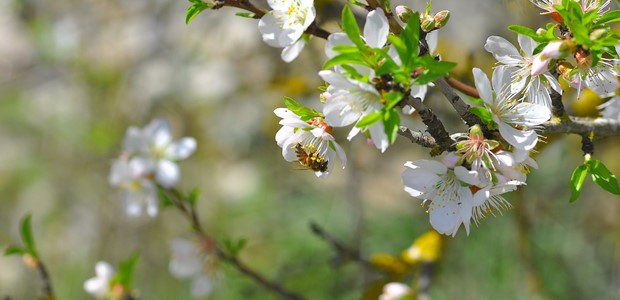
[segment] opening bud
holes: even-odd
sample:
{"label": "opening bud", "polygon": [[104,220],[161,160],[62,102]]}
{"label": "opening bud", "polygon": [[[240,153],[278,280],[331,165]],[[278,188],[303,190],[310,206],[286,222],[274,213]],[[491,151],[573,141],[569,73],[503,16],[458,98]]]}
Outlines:
{"label": "opening bud", "polygon": [[450,16],[450,11],[446,10],[444,10],[439,12],[434,16],[435,29],[439,29],[443,27],[448,23]]}
{"label": "opening bud", "polygon": [[420,17],[421,26],[422,30],[423,30],[427,32],[432,30],[435,29],[435,22],[434,18],[427,14],[421,14]]}
{"label": "opening bud", "polygon": [[410,8],[406,6],[402,5],[397,5],[394,10],[396,14],[401,21],[405,23],[407,23],[409,20],[413,15],[414,11]]}

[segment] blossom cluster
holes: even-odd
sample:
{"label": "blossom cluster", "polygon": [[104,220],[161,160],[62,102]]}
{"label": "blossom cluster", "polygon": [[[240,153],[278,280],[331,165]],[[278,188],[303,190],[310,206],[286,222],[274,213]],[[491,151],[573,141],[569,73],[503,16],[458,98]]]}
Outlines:
{"label": "blossom cluster", "polygon": [[180,181],[180,170],[176,162],[190,156],[196,150],[196,140],[191,137],[185,137],[177,141],[173,141],[171,127],[169,121],[164,118],[153,119],[145,128],[129,127],[124,138],[122,154],[112,164],[109,181],[112,186],[120,188],[122,192],[122,197],[127,214],[134,216],[140,215],[144,209],[149,216],[156,216],[158,212],[157,184],[167,189],[173,187]]}

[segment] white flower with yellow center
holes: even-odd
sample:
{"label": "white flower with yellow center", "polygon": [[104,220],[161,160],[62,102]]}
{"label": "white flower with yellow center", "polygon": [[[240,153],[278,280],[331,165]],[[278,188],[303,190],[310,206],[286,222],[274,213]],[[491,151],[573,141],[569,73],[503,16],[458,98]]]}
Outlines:
{"label": "white flower with yellow center", "polygon": [[273,9],[265,14],[259,22],[259,31],[261,32],[263,40],[270,46],[280,48],[285,48],[282,54],[283,61],[289,62],[296,58],[303,48],[305,44],[303,34],[307,28],[311,25],[315,18],[316,12],[313,4],[313,0],[268,0],[269,6]]}
{"label": "white flower with yellow center", "polygon": [[529,102],[544,105],[551,109],[551,102],[550,91],[552,89],[561,94],[562,89],[557,79],[550,74],[545,68],[543,71],[533,73],[532,69],[535,58],[532,53],[538,44],[532,38],[522,35],[518,35],[518,42],[522,52],[519,52],[515,46],[502,37],[496,36],[492,36],[488,38],[484,47],[489,52],[502,64],[509,67],[512,74],[511,93],[515,95],[522,92]]}
{"label": "white flower with yellow center", "polygon": [[129,158],[121,157],[113,162],[109,177],[109,182],[112,186],[121,188],[122,200],[127,214],[131,216],[137,216],[141,215],[143,210],[146,209],[147,214],[152,217],[156,216],[158,212],[158,202],[157,189],[153,179],[153,171],[154,169],[152,161],[143,157],[137,157]]}
{"label": "white flower with yellow center", "polygon": [[470,187],[480,184],[477,172],[468,170],[462,166],[457,166],[453,168],[449,168],[445,163],[431,160],[419,160],[414,162],[410,161],[405,164],[406,169],[401,175],[403,182],[405,191],[415,198],[422,199],[425,203],[429,202],[428,212],[430,216],[430,222],[433,227],[438,233],[455,236],[462,223],[469,234],[470,220],[472,216],[473,200],[473,195]]}
{"label": "white flower with yellow center", "polygon": [[480,94],[485,106],[492,115],[493,121],[497,123],[500,134],[508,143],[518,149],[529,151],[533,149],[538,140],[538,135],[531,127],[540,125],[550,119],[551,115],[550,109],[544,105],[519,101],[515,99],[510,91],[512,82],[510,70],[503,66],[497,66],[493,72],[492,85],[485,73],[478,68],[474,68],[473,72],[475,80],[475,85]]}
{"label": "white flower with yellow center", "polygon": [[314,118],[308,122],[304,122],[298,115],[285,108],[279,108],[273,111],[278,116],[283,119],[278,123],[283,126],[276,135],[276,142],[282,149],[282,154],[286,161],[292,162],[296,161],[304,168],[314,171],[317,176],[321,178],[326,178],[331,172],[338,156],[341,162],[342,168],[346,167],[346,156],[344,151],[331,134],[332,127],[326,124],[324,118],[318,117]]}

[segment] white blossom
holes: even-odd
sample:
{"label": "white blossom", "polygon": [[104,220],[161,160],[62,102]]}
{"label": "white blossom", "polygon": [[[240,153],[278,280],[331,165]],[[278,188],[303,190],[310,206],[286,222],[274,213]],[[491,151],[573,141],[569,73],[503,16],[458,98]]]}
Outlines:
{"label": "white blossom", "polygon": [[177,141],[173,141],[172,136],[172,132],[169,121],[164,118],[156,118],[143,128],[131,127],[127,130],[124,141],[124,149],[127,154],[132,155],[138,155],[144,157],[153,161],[153,171],[156,182],[167,188],[175,186],[178,182],[180,178],[180,172],[176,161],[182,160],[190,156],[196,150],[196,139],[189,137],[182,138]]}
{"label": "white blossom", "polygon": [[204,266],[205,260],[205,255],[203,250],[195,243],[185,239],[175,239],[171,241],[171,249],[172,253],[169,268],[170,273],[175,277],[181,279],[192,279],[191,292],[192,296],[197,297],[202,297],[211,294],[214,286],[213,280],[206,271]]}
{"label": "white blossom", "polygon": [[151,160],[141,157],[135,157],[131,158],[121,157],[113,162],[109,178],[110,185],[121,188],[122,200],[127,214],[131,216],[136,216],[141,215],[143,209],[146,209],[147,214],[153,217],[157,215],[158,211],[158,205],[157,190],[152,178],[153,164]]}
{"label": "white blossom", "polygon": [[96,263],[95,268],[96,276],[85,281],[83,286],[86,292],[92,295],[98,299],[103,299],[109,296],[111,291],[111,280],[115,274],[115,270],[109,263],[102,261]]}
{"label": "white blossom", "polygon": [[537,144],[538,136],[535,131],[527,128],[539,125],[550,119],[551,115],[550,109],[543,105],[525,102],[520,102],[513,98],[510,91],[511,87],[511,75],[509,70],[504,66],[499,66],[494,69],[492,86],[487,76],[479,68],[474,68],[475,85],[486,107],[492,115],[494,123],[497,123],[500,134],[507,142],[516,148],[529,151]]}
{"label": "white blossom", "polygon": [[489,52],[492,53],[499,63],[509,67],[512,74],[511,93],[516,95],[522,91],[529,102],[544,105],[551,109],[551,102],[550,91],[552,89],[561,94],[562,89],[557,79],[548,72],[546,63],[544,66],[537,66],[538,70],[533,69],[535,61],[543,54],[533,55],[533,52],[537,44],[532,38],[518,34],[518,41],[522,51],[520,52],[509,42],[504,38],[497,36],[492,36],[488,38],[484,48]]}
{"label": "white blossom", "polygon": [[383,293],[379,296],[378,300],[399,300],[406,296],[411,296],[412,289],[409,286],[402,283],[396,282],[392,282],[387,284],[383,287]]}
{"label": "white blossom", "polygon": [[285,62],[289,62],[295,59],[304,47],[305,43],[303,35],[305,31],[312,23],[317,15],[313,4],[313,0],[268,0],[267,2],[272,9],[263,16],[259,22],[259,31],[261,32],[263,40],[270,46],[284,49],[282,53],[282,58]]}
{"label": "white blossom", "polygon": [[473,195],[470,186],[479,185],[479,181],[477,172],[468,170],[462,166],[457,166],[452,169],[440,162],[431,160],[419,160],[414,162],[410,161],[405,164],[406,169],[402,174],[402,178],[405,191],[409,193],[412,197],[424,200],[425,203],[429,202],[428,212],[430,216],[430,223],[438,233],[455,236],[462,223],[469,234],[470,220],[472,216],[473,200]]}
{"label": "white blossom", "polygon": [[278,123],[283,126],[276,134],[276,142],[282,149],[282,154],[286,161],[292,162],[295,161],[299,162],[302,166],[315,172],[318,177],[325,178],[332,172],[337,156],[341,162],[342,168],[346,167],[346,156],[344,151],[331,134],[331,127],[321,117],[317,117],[305,123],[298,115],[285,108],[279,108],[273,111],[278,116],[283,119]]}
{"label": "white blossom", "polygon": [[[326,99],[323,109],[326,122],[332,126],[339,127],[343,127],[353,124],[365,116],[372,113],[380,111],[383,107],[381,100],[381,96],[375,87],[371,84],[355,80],[348,78],[341,74],[330,70],[323,70],[318,73],[329,85],[328,89],[329,95]],[[385,131],[383,122],[379,121],[371,125],[368,129],[372,142],[382,153],[389,147],[389,141]],[[360,132],[360,128],[354,126],[347,137],[350,140]]]}

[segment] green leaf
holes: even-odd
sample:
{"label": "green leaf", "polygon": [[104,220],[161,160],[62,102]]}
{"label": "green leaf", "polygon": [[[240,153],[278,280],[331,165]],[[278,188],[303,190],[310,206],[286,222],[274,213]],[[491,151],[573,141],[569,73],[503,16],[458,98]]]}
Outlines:
{"label": "green leaf", "polygon": [[366,48],[365,43],[361,37],[360,29],[355,19],[355,17],[349,6],[344,6],[342,13],[342,25],[343,29],[349,38],[360,50]]}
{"label": "green leaf", "polygon": [[173,203],[165,189],[161,187],[158,187],[157,191],[158,193],[158,198],[160,201],[162,209],[163,208],[167,208],[173,206]]}
{"label": "green leaf", "polygon": [[355,127],[361,128],[365,128],[371,125],[382,120],[383,116],[383,111],[379,111],[369,114],[368,114],[363,117],[356,123]]}
{"label": "green leaf", "polygon": [[479,117],[484,123],[485,124],[489,124],[493,122],[492,114],[484,107],[478,106],[476,107],[470,107],[469,111]]}
{"label": "green leaf", "polygon": [[609,23],[616,22],[620,21],[620,10],[612,10],[614,11],[610,11],[602,15],[596,22],[598,24],[604,24]]}
{"label": "green leaf", "polygon": [[524,35],[530,37],[536,41],[541,42],[545,40],[539,36],[534,29],[532,29],[528,27],[517,25],[511,25],[507,28],[511,31],[515,32],[515,33]]}
{"label": "green leaf", "polygon": [[136,251],[127,259],[119,262],[118,267],[118,272],[111,281],[114,283],[118,283],[130,291],[134,270],[136,265],[139,257],[140,253]]}
{"label": "green leaf", "polygon": [[448,76],[450,71],[456,66],[456,63],[445,61],[436,61],[433,57],[429,56],[423,56],[418,59],[418,63],[420,63],[426,70],[413,80],[415,84],[422,85],[433,82],[440,78]]}
{"label": "green leaf", "polygon": [[242,238],[235,242],[229,239],[225,239],[224,242],[224,246],[228,253],[232,255],[233,256],[237,256],[242,249],[244,248],[247,243],[247,239],[243,238]]}
{"label": "green leaf", "polygon": [[323,65],[323,69],[328,69],[338,65],[348,64],[367,65],[366,61],[360,52],[353,53],[343,53],[335,56],[330,59]]}
{"label": "green leaf", "polygon": [[393,144],[396,139],[397,135],[400,125],[400,117],[397,112],[393,109],[387,109],[383,117],[384,125],[384,130],[387,136],[390,145]]}
{"label": "green leaf", "polygon": [[485,102],[480,98],[468,97],[468,101],[473,104],[483,106]]}
{"label": "green leaf", "polygon": [[535,47],[533,51],[533,55],[535,55],[541,52],[544,48],[545,47],[548,45],[548,42],[544,42]]}
{"label": "green leaf", "polygon": [[620,195],[620,187],[616,178],[614,174],[610,172],[608,168],[599,160],[591,160],[586,163],[588,165],[588,169],[591,175],[594,182],[602,188],[611,193],[616,195]]}
{"label": "green leaf", "polygon": [[32,233],[31,222],[32,215],[28,213],[22,220],[20,230],[21,236],[25,246],[26,251],[36,259],[38,259],[38,255],[36,249],[34,238]]}
{"label": "green leaf", "polygon": [[194,188],[188,195],[186,199],[190,204],[193,208],[197,202],[197,201],[200,196],[201,192],[199,188]]}
{"label": "green leaf", "polygon": [[569,200],[571,203],[576,201],[578,198],[581,192],[583,184],[585,180],[586,175],[587,175],[588,168],[585,164],[577,167],[574,171],[571,177],[570,182],[571,193],[570,200]]}
{"label": "green leaf", "polygon": [[406,53],[399,53],[401,60],[403,66],[408,70],[412,70],[414,61],[415,60],[411,58],[417,57],[419,50],[419,36],[420,28],[419,13],[415,12],[410,18],[407,23],[407,25],[401,33],[400,37],[402,41],[406,47]]}
{"label": "green leaf", "polygon": [[9,246],[5,249],[4,254],[5,256],[18,255],[23,255],[27,253],[27,252],[24,248],[17,246]]}
{"label": "green leaf", "polygon": [[396,91],[392,91],[390,92],[385,94],[384,97],[386,101],[386,109],[391,109],[401,101],[404,95],[400,92]]}
{"label": "green leaf", "polygon": [[247,18],[256,18],[256,14],[255,13],[243,12],[239,12],[235,14],[237,16]]}
{"label": "green leaf", "polygon": [[195,3],[187,9],[186,17],[185,21],[187,25],[188,24],[199,14],[206,9],[212,8],[214,4],[210,3],[205,3],[201,1],[192,1],[190,2]]}
{"label": "green leaf", "polygon": [[315,110],[300,104],[291,98],[287,97],[285,97],[285,104],[289,110],[290,110],[297,115],[304,121],[308,121],[313,118],[316,117],[320,117],[321,115],[320,113]]}
{"label": "green leaf", "polygon": [[332,50],[333,50],[340,53],[358,53],[359,51],[359,50],[356,46],[344,44],[345,45],[337,45],[332,48]]}

